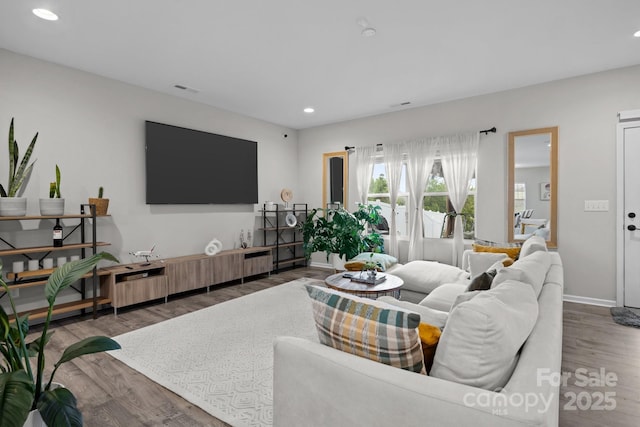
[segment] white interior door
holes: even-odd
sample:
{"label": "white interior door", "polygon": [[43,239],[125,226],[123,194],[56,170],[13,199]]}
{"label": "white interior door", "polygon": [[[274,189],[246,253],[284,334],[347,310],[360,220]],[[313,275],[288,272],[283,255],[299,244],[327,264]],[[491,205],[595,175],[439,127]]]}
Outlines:
{"label": "white interior door", "polygon": [[623,255],[622,259],[623,265],[622,273],[623,287],[623,306],[640,307],[640,121],[633,121],[619,125],[619,144],[622,143],[622,165],[623,169],[622,210],[618,215],[624,215],[621,219],[623,238]]}

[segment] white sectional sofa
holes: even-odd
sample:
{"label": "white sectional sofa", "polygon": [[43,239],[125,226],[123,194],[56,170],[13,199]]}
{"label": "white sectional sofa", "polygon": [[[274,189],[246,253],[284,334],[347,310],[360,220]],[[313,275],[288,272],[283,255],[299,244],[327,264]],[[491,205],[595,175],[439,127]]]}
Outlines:
{"label": "white sectional sofa", "polygon": [[[274,425],[283,427],[294,426],[468,426],[558,426],[559,385],[552,377],[560,372],[562,351],[562,312],[563,274],[560,255],[550,252],[533,256],[523,246],[523,255],[514,265],[498,272],[502,283],[479,297],[458,304],[448,313],[443,313],[445,323],[431,374],[438,370],[440,377],[421,375],[339,351],[328,346],[295,337],[279,337],[274,345]],[[524,285],[537,304],[530,332],[517,353],[503,387],[488,390],[456,376],[483,363],[470,347],[478,345],[478,334],[474,328],[482,330],[482,321],[470,326],[473,335],[469,337],[459,321],[465,312],[472,312],[475,303],[475,315],[485,316],[491,333],[509,333],[515,322],[502,322],[507,331],[497,330],[502,310],[490,309],[482,311],[482,300],[497,301],[492,295],[511,287],[523,293]],[[435,320],[432,307],[447,308],[443,296],[426,298],[419,304],[395,301],[398,306]],[[455,284],[449,288],[449,308],[455,298],[465,293],[465,285]],[[453,348],[458,353],[470,352],[471,356],[467,363],[457,354],[450,354]],[[539,259],[544,259],[548,267],[540,268]],[[492,307],[501,307],[506,298]]]}

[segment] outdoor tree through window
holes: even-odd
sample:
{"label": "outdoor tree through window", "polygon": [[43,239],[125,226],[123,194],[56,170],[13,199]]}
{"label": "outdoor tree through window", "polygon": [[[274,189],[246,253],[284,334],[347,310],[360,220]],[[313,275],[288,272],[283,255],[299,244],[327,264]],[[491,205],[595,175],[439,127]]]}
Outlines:
{"label": "outdoor tree through window", "polygon": [[[442,167],[439,160],[435,161],[428,181],[425,186],[423,205],[423,227],[425,237],[449,237],[453,234],[454,218],[451,214],[455,213],[448,196],[448,190],[442,174]],[[382,214],[389,222],[391,217],[390,199],[385,164],[380,162],[374,165],[369,191],[369,201],[380,205]],[[399,235],[408,235],[408,217],[406,207],[409,193],[406,182],[406,165],[403,166],[396,212],[396,222]],[[464,238],[473,238],[475,230],[475,205],[476,183],[475,177],[470,183],[469,193],[463,210]]]}

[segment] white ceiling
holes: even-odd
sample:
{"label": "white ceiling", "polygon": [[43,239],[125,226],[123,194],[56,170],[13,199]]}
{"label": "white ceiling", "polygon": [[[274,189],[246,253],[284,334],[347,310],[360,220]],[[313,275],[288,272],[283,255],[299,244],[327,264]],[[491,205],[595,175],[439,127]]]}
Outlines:
{"label": "white ceiling", "polygon": [[[0,1],[0,46],[9,50],[210,105],[296,129],[320,125],[498,91],[640,63],[640,39],[632,36],[640,27],[640,0],[395,0],[332,0],[314,1],[292,0],[118,0],[106,1],[42,0]],[[58,22],[47,22],[35,17],[30,9],[44,6],[61,16]],[[363,18],[378,30],[374,37],[361,37]],[[176,83],[199,90],[197,94],[173,88]],[[301,111],[306,106],[315,106],[316,112],[310,115]],[[409,107],[393,106],[408,101]]]}

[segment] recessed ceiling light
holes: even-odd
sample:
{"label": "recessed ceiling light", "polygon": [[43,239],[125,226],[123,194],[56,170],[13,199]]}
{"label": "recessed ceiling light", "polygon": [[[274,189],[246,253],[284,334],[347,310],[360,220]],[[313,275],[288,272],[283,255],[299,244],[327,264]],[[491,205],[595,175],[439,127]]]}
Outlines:
{"label": "recessed ceiling light", "polygon": [[305,107],[303,111],[308,114],[314,113],[315,109],[312,107]]}
{"label": "recessed ceiling light", "polygon": [[639,30],[634,33],[634,37],[640,38],[640,30]]}
{"label": "recessed ceiling light", "polygon": [[57,15],[49,10],[40,8],[37,8],[32,10],[33,13],[40,18],[46,20],[51,21],[55,21],[59,19]]}
{"label": "recessed ceiling light", "polygon": [[364,37],[371,37],[375,36],[376,32],[376,29],[371,27],[367,27],[369,28],[365,28],[361,31],[361,35]]}

